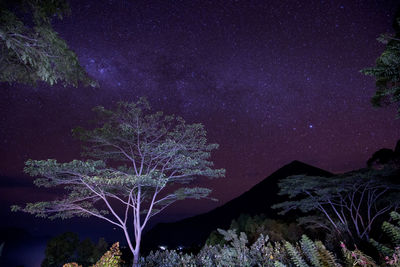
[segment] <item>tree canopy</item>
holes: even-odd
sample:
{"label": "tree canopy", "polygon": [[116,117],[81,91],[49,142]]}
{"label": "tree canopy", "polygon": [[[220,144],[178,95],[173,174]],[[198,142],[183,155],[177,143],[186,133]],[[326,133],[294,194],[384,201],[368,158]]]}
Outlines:
{"label": "tree canopy", "polygon": [[[137,265],[142,231],[151,218],[176,201],[188,198],[200,199],[207,198],[211,190],[206,188],[178,186],[180,184],[187,184],[200,176],[213,177],[224,177],[225,169],[213,169],[213,163],[209,160],[211,151],[217,148],[218,144],[208,144],[203,124],[186,124],[183,118],[165,115],[161,112],[152,113],[148,102],[144,98],[135,103],[120,102],[114,110],[108,110],[101,106],[95,109],[98,115],[97,127],[89,130],[81,128],[74,129],[74,133],[87,143],[84,156],[92,158],[84,161],[76,160],[66,163],[60,163],[55,160],[27,160],[25,168],[25,172],[33,176],[40,176],[35,181],[35,185],[47,187],[62,186],[68,194],[56,200],[32,203],[28,203],[25,207],[13,206],[13,210],[21,210],[40,217],[59,218],[70,218],[76,216],[94,216],[104,220],[122,229]],[[130,228],[133,224],[134,239],[135,243],[132,242]],[[170,185],[174,185],[174,190],[165,190]]]}
{"label": "tree canopy", "polygon": [[77,247],[79,243],[79,239],[77,234],[70,232],[66,232],[53,238],[48,241],[45,252],[45,257],[41,265],[42,267],[61,266],[65,263],[74,259],[74,254]]}
{"label": "tree canopy", "polygon": [[280,190],[279,194],[284,195],[288,195],[292,200],[274,205],[273,208],[281,209],[282,214],[286,213],[291,210],[299,210],[308,215],[313,212],[317,212],[317,217],[313,215],[302,218],[302,222],[310,224],[314,227],[318,227],[330,231],[332,230],[339,234],[346,234],[351,237],[354,241],[361,240],[368,240],[371,231],[380,217],[387,215],[390,211],[399,207],[400,201],[400,187],[390,181],[392,172],[387,170],[370,170],[366,169],[352,172],[332,177],[312,177],[304,175],[291,176],[282,180],[279,184]]}
{"label": "tree canopy", "polygon": [[377,58],[375,66],[360,70],[364,74],[369,75],[374,77],[376,81],[376,91],[371,101],[374,106],[379,106],[393,104],[398,106],[398,117],[400,117],[400,8],[396,15],[394,23],[395,35],[388,34],[384,34],[379,37],[378,41],[386,45],[384,52]]}
{"label": "tree canopy", "polygon": [[51,24],[52,17],[56,16],[61,19],[70,12],[68,3],[64,0],[21,0],[19,1],[0,1],[0,49],[1,53],[0,62],[0,82],[35,84],[39,81],[45,82],[51,85],[61,82],[64,86],[71,85],[77,87],[79,83],[83,83],[84,85],[97,86],[96,81],[92,80],[80,64],[76,55],[68,46],[53,28]]}

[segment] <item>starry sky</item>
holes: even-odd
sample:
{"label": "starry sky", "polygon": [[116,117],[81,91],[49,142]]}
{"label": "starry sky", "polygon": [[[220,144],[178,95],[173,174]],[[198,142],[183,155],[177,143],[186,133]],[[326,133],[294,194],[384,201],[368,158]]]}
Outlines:
{"label": "starry sky", "polygon": [[[71,129],[77,126],[85,126],[94,115],[90,110],[97,105],[111,106],[120,100],[133,101],[146,95],[154,109],[182,116],[188,122],[202,122],[207,129],[209,142],[220,143],[220,149],[212,155],[217,168],[226,168],[226,178],[210,181],[203,179],[198,183],[211,187],[218,202],[201,201],[176,204],[157,220],[174,220],[209,210],[243,193],[277,169],[293,160],[298,160],[332,172],[343,172],[362,167],[373,152],[384,147],[393,148],[400,137],[400,120],[395,120],[395,110],[391,108],[374,109],[369,101],[375,90],[374,80],[359,73],[362,68],[372,66],[385,47],[375,40],[381,33],[390,32],[398,1],[355,1],[323,0],[295,1],[289,0],[255,1],[247,0],[225,1],[213,0],[191,1],[170,0],[148,1],[119,0],[99,1],[89,0],[85,1],[71,0],[72,15],[54,23],[55,28],[77,54],[82,65],[92,77],[99,81],[99,88],[49,86],[41,83],[37,87],[1,84],[0,109],[0,200],[7,205],[2,208],[2,213],[7,213],[9,220],[1,224],[23,225],[27,223],[22,214],[9,214],[8,204],[20,204],[28,201],[53,197],[54,193],[36,189],[32,184],[32,178],[23,175],[22,171],[25,160],[55,158],[59,161],[67,161],[80,157],[80,144],[71,137]],[[44,221],[31,219],[30,223],[38,225]]]}

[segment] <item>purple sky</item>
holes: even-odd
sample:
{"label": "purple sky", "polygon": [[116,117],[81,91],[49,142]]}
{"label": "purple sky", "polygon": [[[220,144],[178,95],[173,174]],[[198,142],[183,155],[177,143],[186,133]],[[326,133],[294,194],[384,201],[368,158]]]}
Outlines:
{"label": "purple sky", "polygon": [[[186,202],[171,208],[160,219],[174,219],[205,211],[222,204],[247,190],[284,164],[296,159],[333,172],[342,172],[362,167],[373,152],[383,147],[393,148],[400,137],[400,120],[395,120],[395,112],[393,108],[374,109],[369,102],[375,90],[374,80],[359,73],[362,68],[372,66],[384,47],[375,40],[379,34],[392,31],[391,25],[398,1],[291,1],[287,0],[265,1],[204,1],[116,1],[71,1],[72,15],[55,23],[55,28],[77,54],[81,63],[92,77],[99,81],[100,89],[41,86],[36,87],[3,84],[0,99],[0,200],[4,203],[19,203],[54,196],[48,192],[34,188],[29,177],[24,177],[22,173],[24,160],[55,158],[61,162],[79,158],[80,144],[71,138],[71,129],[93,119],[92,107],[99,105],[110,107],[119,100],[132,101],[146,95],[155,109],[182,116],[189,122],[201,122],[205,124],[210,142],[220,143],[220,149],[212,155],[216,166],[226,168],[228,177],[203,184],[214,189],[213,196],[221,200],[217,203],[208,201]],[[23,225],[21,214],[11,214],[8,221],[15,225]]]}

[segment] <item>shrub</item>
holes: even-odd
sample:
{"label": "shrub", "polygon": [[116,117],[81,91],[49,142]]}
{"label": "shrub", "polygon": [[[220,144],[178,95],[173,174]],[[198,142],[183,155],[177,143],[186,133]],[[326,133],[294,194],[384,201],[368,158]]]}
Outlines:
{"label": "shrub", "polygon": [[[112,246],[100,259],[97,263],[91,266],[92,267],[120,267],[122,262],[121,257],[122,253],[120,251],[119,246],[119,242],[115,242]],[[83,266],[73,262],[69,263],[67,263],[62,266],[64,267],[81,267]]]}
{"label": "shrub", "polygon": [[112,245],[112,246],[100,259],[93,267],[120,267],[120,266],[122,262],[121,257],[122,253],[120,251],[119,246],[119,242],[117,242]]}
{"label": "shrub", "polygon": [[64,267],[82,267],[82,265],[80,265],[74,262],[70,263],[67,263],[62,266]]}
{"label": "shrub", "polygon": [[193,267],[197,266],[208,267],[250,267],[254,266],[277,267],[289,267],[293,266],[300,267],[351,267],[355,266],[362,267],[392,266],[400,267],[400,214],[392,212],[391,217],[398,224],[396,225],[386,222],[383,225],[383,230],[390,237],[394,246],[392,253],[383,258],[375,260],[358,249],[349,250],[343,242],[337,247],[337,255],[327,249],[321,241],[313,241],[304,234],[298,242],[289,242],[284,240],[277,242],[272,242],[268,236],[261,234],[255,242],[250,245],[246,234],[242,232],[238,234],[235,230],[224,230],[218,229],[218,233],[225,239],[223,245],[219,244],[213,245],[206,244],[197,255],[190,254],[186,254],[172,250],[160,251],[151,252],[147,257],[143,258],[141,262],[143,266],[180,267]]}

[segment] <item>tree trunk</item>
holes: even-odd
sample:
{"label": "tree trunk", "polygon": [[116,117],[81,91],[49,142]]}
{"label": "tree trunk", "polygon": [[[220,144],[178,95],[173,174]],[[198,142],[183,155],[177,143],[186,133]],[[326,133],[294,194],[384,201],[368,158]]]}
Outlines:
{"label": "tree trunk", "polygon": [[141,187],[139,184],[138,189],[136,203],[136,207],[132,208],[134,209],[134,220],[135,240],[135,248],[133,252],[133,267],[140,267],[139,259],[140,255],[140,249],[141,237],[142,229],[140,217],[141,205]]}
{"label": "tree trunk", "polygon": [[138,231],[138,233],[136,237],[135,243],[135,248],[133,252],[133,263],[132,267],[140,267],[140,261],[139,263],[140,257],[140,251],[141,235],[141,231]]}
{"label": "tree trunk", "polygon": [[133,253],[133,262],[132,267],[137,267],[141,266],[139,264],[139,251],[136,251],[136,248],[135,251]]}
{"label": "tree trunk", "polygon": [[135,266],[135,258],[137,264],[139,257],[139,247],[137,246],[137,242],[135,248],[133,246],[131,242],[130,236],[127,229],[126,225],[124,225],[123,229],[125,236],[127,242],[130,249],[133,254],[134,259],[133,261],[133,265],[134,267],[139,266],[136,264]]}

